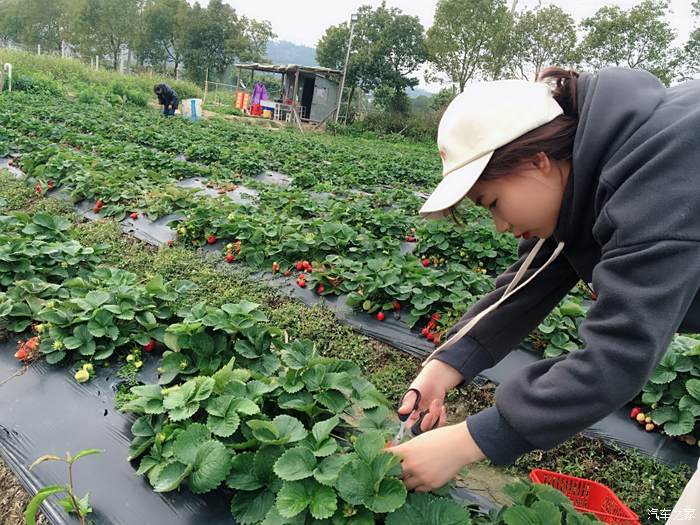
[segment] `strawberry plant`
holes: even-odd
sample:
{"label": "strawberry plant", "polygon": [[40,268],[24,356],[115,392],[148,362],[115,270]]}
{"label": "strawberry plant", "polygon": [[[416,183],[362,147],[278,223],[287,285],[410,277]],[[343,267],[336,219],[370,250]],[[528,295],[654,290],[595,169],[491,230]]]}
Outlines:
{"label": "strawberry plant", "polygon": [[20,213],[9,216],[0,216],[0,291],[21,280],[39,279],[55,284],[83,270],[92,269],[99,259],[102,248],[85,247],[69,237],[68,231],[71,225],[68,221],[60,217],[42,213],[31,215]]}
{"label": "strawberry plant", "polygon": [[534,348],[543,352],[545,358],[554,357],[577,350],[582,347],[583,343],[578,335],[578,328],[585,318],[586,312],[579,299],[572,295],[567,295],[529,337],[529,341],[533,344]]}
{"label": "strawberry plant", "polygon": [[641,393],[641,403],[652,406],[650,416],[654,424],[661,426],[664,433],[670,436],[692,436],[697,440],[700,436],[700,360],[700,340],[690,337],[678,335],[673,340],[667,352]]}
{"label": "strawberry plant", "polygon": [[[210,375],[201,375],[170,387],[151,385],[132,387],[133,398],[123,409],[141,414],[132,427],[131,460],[140,459],[137,473],[147,476],[155,491],[172,491],[185,484],[195,493],[207,492],[222,486],[235,490],[231,500],[231,512],[241,524],[274,523],[313,523],[332,518],[335,523],[374,523],[376,518],[386,517],[387,523],[399,523],[403,514],[390,517],[406,503],[408,493],[400,479],[399,457],[382,451],[388,436],[387,403],[373,386],[360,376],[357,366],[349,362],[319,357],[310,341],[286,343],[278,341],[273,350],[281,366],[272,374],[234,367],[240,357],[236,343],[236,353],[227,364]],[[470,515],[464,508],[435,496],[426,496],[434,499],[438,507],[444,506],[465,519]]]}
{"label": "strawberry plant", "polygon": [[44,323],[45,331],[41,339],[40,350],[50,364],[58,363],[70,354],[74,360],[80,359],[103,360],[109,358],[116,349],[132,344],[146,345],[153,339],[162,339],[164,327],[160,323],[173,315],[166,303],[177,298],[178,294],[189,286],[187,282],[164,283],[161,277],[156,277],[144,285],[139,284],[135,275],[126,271],[107,268],[100,268],[92,273],[65,281],[61,287],[67,293],[67,297],[44,302],[35,316]]}
{"label": "strawberry plant", "polygon": [[580,513],[574,509],[573,504],[562,492],[545,484],[528,484],[520,482],[506,485],[503,490],[513,501],[513,505],[507,505],[496,511],[491,511],[487,517],[474,520],[477,524],[510,525],[542,525],[560,523],[570,525],[591,525],[600,523],[594,515],[589,513]]}

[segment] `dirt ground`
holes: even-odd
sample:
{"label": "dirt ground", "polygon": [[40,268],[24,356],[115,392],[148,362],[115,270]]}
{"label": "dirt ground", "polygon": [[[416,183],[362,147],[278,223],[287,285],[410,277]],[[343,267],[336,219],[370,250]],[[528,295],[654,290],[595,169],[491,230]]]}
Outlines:
{"label": "dirt ground", "polygon": [[[0,460],[0,525],[24,525],[25,522],[23,516],[26,506],[31,499],[14,475],[2,460]],[[48,525],[48,522],[44,516],[40,515],[36,522],[39,525]]]}

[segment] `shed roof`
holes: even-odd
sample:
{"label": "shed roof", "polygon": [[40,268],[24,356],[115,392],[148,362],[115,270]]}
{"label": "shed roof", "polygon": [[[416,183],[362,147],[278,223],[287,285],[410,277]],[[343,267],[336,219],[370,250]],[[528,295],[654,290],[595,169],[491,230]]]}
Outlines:
{"label": "shed roof", "polygon": [[342,75],[341,71],[333,69],[321,67],[306,66],[293,64],[281,65],[258,63],[241,63],[234,66],[241,69],[255,70],[283,74],[281,73],[287,73],[306,72],[320,74],[329,74]]}

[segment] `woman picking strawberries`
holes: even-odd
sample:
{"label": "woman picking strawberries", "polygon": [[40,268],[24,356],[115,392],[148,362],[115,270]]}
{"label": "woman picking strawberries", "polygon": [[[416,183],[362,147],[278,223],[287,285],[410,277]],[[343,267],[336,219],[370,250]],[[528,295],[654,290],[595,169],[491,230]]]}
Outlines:
{"label": "woman picking strawberries", "polygon": [[[389,450],[401,456],[405,485],[422,492],[442,486],[466,465],[486,457],[497,465],[506,465],[532,449],[549,450],[634,399],[659,364],[676,332],[700,332],[700,79],[666,89],[656,77],[644,71],[613,68],[590,74],[551,68],[541,73],[538,83],[510,80],[470,84],[448,107],[439,125],[438,146],[443,162],[443,179],[419,212],[426,217],[448,217],[465,198],[489,210],[498,230],[520,237],[519,260],[496,280],[496,289],[477,302],[449,332],[447,341],[430,356],[411,386],[422,394],[419,410],[426,411],[420,429],[437,428]],[[445,395],[449,389],[467,384],[480,372],[495,365],[532,332],[579,280],[590,283],[598,296],[578,331],[586,347],[567,355],[541,360],[519,370],[497,387],[494,406],[468,417],[465,423],[446,426]],[[408,392],[398,413],[407,414],[412,410],[416,393]],[[696,486],[694,495],[700,517],[700,488]],[[412,413],[409,426],[420,414]]]}

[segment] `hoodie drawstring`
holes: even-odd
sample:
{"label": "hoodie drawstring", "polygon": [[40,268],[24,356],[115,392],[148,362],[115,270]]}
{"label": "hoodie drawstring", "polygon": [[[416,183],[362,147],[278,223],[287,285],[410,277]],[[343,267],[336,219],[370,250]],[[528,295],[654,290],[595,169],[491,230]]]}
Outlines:
{"label": "hoodie drawstring", "polygon": [[486,315],[495,309],[509,297],[528,284],[542,271],[550,264],[554,261],[564,248],[564,242],[559,242],[549,258],[537,271],[524,282],[518,286],[518,284],[540,250],[546,239],[540,239],[532,249],[499,300],[488,307],[473,318],[455,334],[446,341],[429,355],[423,362],[421,366],[425,366],[437,353],[451,346],[459,340],[465,335]]}

